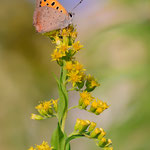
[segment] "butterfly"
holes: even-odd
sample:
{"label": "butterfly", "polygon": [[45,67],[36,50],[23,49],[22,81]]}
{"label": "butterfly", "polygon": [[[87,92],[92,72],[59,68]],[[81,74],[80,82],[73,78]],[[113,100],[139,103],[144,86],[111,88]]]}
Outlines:
{"label": "butterfly", "polygon": [[35,27],[37,32],[42,33],[49,32],[54,30],[61,29],[66,27],[70,24],[72,23],[73,14],[72,13],[68,13],[66,9],[56,0],[36,0],[36,6],[33,17],[33,24]]}

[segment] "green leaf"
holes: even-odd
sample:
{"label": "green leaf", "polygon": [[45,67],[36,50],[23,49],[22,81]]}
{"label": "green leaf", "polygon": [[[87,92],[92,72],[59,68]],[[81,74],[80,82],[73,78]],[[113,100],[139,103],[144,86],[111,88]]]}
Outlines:
{"label": "green leaf", "polygon": [[51,139],[51,146],[55,148],[53,149],[60,150],[66,150],[64,149],[65,145],[64,147],[65,143],[65,138],[64,134],[61,130],[59,123],[58,124],[57,129],[54,131]]}

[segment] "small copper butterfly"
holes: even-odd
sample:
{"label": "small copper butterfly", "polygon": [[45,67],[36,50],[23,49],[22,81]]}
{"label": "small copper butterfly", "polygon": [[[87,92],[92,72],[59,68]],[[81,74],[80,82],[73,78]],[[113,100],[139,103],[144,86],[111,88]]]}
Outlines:
{"label": "small copper butterfly", "polygon": [[37,32],[42,33],[49,32],[54,30],[61,29],[66,27],[70,24],[72,23],[73,14],[72,13],[68,13],[66,9],[56,0],[36,0],[36,8],[34,12],[33,20],[33,24],[35,27]]}

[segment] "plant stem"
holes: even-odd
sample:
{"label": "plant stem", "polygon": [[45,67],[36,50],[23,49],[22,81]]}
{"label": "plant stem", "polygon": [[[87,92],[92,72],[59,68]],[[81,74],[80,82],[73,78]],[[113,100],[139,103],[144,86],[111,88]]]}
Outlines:
{"label": "plant stem", "polygon": [[71,107],[67,110],[69,111],[76,108],[80,108],[80,106],[74,106],[72,107]]}

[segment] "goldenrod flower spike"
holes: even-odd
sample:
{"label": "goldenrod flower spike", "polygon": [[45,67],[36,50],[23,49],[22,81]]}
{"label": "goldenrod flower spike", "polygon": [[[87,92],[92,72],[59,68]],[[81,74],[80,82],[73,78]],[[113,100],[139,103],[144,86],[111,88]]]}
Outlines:
{"label": "goldenrod flower spike", "polygon": [[[44,101],[35,107],[39,114],[32,114],[30,119],[36,120],[40,120],[47,119],[52,117],[56,117],[58,121],[56,130],[52,134],[50,147],[48,143],[44,141],[41,145],[36,145],[35,147],[31,147],[27,150],[53,150],[51,149],[58,150],[70,150],[70,144],[69,146],[71,140],[76,138],[85,137],[96,141],[96,145],[106,150],[113,150],[112,144],[111,140],[106,138],[106,133],[103,128],[96,127],[97,123],[87,120],[77,119],[74,127],[74,131],[68,136],[65,132],[65,124],[68,112],[69,111],[75,108],[79,108],[94,114],[95,115],[100,115],[105,110],[109,107],[106,102],[92,96],[92,92],[94,91],[96,87],[100,86],[97,80],[90,74],[86,75],[86,70],[83,65],[76,60],[75,54],[80,51],[84,47],[80,43],[80,41],[76,41],[77,35],[76,29],[73,25],[69,25],[69,26],[61,30],[54,31],[44,34],[49,37],[56,46],[54,50],[51,55],[52,61],[56,61],[59,67],[61,68],[60,77],[58,78],[55,76],[58,85],[59,95],[59,100],[50,99],[49,101]],[[80,96],[77,106],[71,106],[71,108],[68,108],[69,99],[68,92],[74,91],[73,90],[77,91]],[[66,88],[71,82],[71,89]]]}

